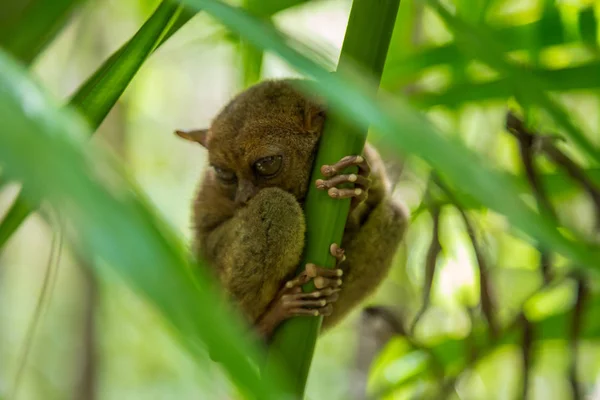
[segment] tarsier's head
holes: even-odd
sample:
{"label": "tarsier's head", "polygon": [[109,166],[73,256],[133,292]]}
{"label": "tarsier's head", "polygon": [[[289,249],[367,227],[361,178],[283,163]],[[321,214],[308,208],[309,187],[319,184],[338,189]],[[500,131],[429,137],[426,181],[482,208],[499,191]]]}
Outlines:
{"label": "tarsier's head", "polygon": [[208,176],[227,196],[241,206],[254,196],[260,189],[268,187],[278,187],[293,194],[301,201],[305,196],[315,149],[322,131],[325,118],[324,108],[315,100],[310,99],[296,87],[298,81],[288,80],[263,82],[248,89],[237,96],[225,107],[215,119],[209,129],[192,131],[177,131],[178,135],[186,139],[196,141],[208,149],[210,169]]}

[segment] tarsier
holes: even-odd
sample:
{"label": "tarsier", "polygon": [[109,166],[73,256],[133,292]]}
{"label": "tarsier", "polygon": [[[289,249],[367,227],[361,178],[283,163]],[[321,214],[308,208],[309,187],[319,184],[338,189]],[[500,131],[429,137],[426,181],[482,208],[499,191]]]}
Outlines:
{"label": "tarsier", "polygon": [[[217,115],[209,129],[176,132],[180,137],[200,143],[208,150],[209,166],[206,170],[193,205],[194,237],[194,251],[210,265],[233,302],[264,339],[268,340],[278,325],[288,317],[324,315],[323,329],[334,325],[376,288],[386,276],[407,224],[407,215],[403,207],[392,200],[383,164],[376,151],[367,144],[363,155],[350,155],[333,164],[321,166],[322,178],[312,183],[336,199],[351,198],[351,207],[341,245],[331,244],[330,251],[337,259],[336,269],[328,269],[308,263],[301,274],[295,275],[301,261],[305,240],[305,220],[303,208],[317,146],[322,133],[326,115],[323,103],[299,90],[294,80],[274,80],[257,84],[238,95]],[[313,292],[304,293],[300,287],[312,279],[316,288]],[[344,174],[344,170],[353,166],[358,167],[358,173]]]}

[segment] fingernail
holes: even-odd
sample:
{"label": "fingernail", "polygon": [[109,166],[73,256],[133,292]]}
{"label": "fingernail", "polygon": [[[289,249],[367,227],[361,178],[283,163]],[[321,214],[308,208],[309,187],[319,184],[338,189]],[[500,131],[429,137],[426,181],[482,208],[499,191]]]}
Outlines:
{"label": "fingernail", "polygon": [[362,189],[358,188],[354,190],[355,194],[356,195],[360,195],[362,193]]}
{"label": "fingernail", "polygon": [[355,182],[357,179],[357,175],[353,174],[350,174],[348,178],[349,181],[351,182]]}
{"label": "fingernail", "polygon": [[324,182],[325,181],[321,179],[317,179],[316,182],[316,187],[320,189],[324,189],[325,187]]}
{"label": "fingernail", "polygon": [[313,297],[320,297],[321,295],[322,294],[318,291],[314,292],[313,293]]}
{"label": "fingernail", "polygon": [[339,193],[337,188],[330,188],[328,191],[329,196],[334,198],[338,197]]}
{"label": "fingernail", "polygon": [[362,156],[356,156],[356,162],[358,163],[362,163],[364,160]]}
{"label": "fingernail", "polygon": [[340,286],[342,285],[342,280],[340,279],[337,280],[337,285]]}
{"label": "fingernail", "polygon": [[293,287],[293,283],[290,281],[286,283],[286,287],[289,288]]}
{"label": "fingernail", "polygon": [[315,310],[313,313],[314,316],[318,316],[319,315],[319,311]]}
{"label": "fingernail", "polygon": [[325,306],[327,304],[326,300],[322,300],[320,303],[321,306]]}
{"label": "fingernail", "polygon": [[343,274],[343,271],[340,269],[337,270],[337,274],[340,278]]}

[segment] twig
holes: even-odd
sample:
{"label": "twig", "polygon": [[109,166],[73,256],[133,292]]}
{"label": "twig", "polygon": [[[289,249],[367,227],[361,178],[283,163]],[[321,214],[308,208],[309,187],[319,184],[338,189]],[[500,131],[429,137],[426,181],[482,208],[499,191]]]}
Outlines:
{"label": "twig", "polygon": [[573,322],[571,326],[571,331],[569,341],[571,352],[571,362],[569,370],[569,379],[573,395],[573,400],[577,400],[581,399],[581,391],[578,384],[577,375],[578,353],[578,342],[583,322],[584,305],[587,293],[586,286],[582,278],[583,277],[577,277],[577,295],[573,313]]}
{"label": "twig", "polygon": [[[539,175],[535,167],[534,156],[536,149],[536,136],[526,129],[523,122],[513,113],[509,111],[506,117],[506,125],[507,131],[514,135],[517,140],[518,140],[521,158],[527,179],[531,187],[539,209],[540,213],[544,214],[550,218],[557,220],[557,217],[553,207],[539,179]],[[551,253],[540,243],[537,248],[540,253],[540,267],[545,282],[549,282],[552,279],[551,274]]]}
{"label": "twig", "polygon": [[474,229],[472,223],[464,210],[460,205],[451,192],[441,181],[437,176],[434,176],[434,181],[445,193],[454,206],[460,213],[471,241],[474,252],[477,260],[480,280],[480,300],[482,311],[490,328],[491,339],[495,339],[498,335],[498,327],[494,313],[494,303],[492,299],[491,288],[491,283],[488,277],[488,267],[487,262],[482,252]]}
{"label": "twig", "polygon": [[507,116],[507,128],[513,135],[516,130],[522,135],[526,135],[532,138],[533,143],[532,146],[537,149],[553,162],[566,171],[569,176],[583,187],[595,204],[596,212],[596,228],[600,230],[600,191],[586,175],[581,167],[557,147],[554,143],[557,137],[552,135],[537,135],[527,129],[521,120],[512,113],[509,112]]}
{"label": "twig", "polygon": [[[425,263],[425,278],[423,292],[422,304],[413,321],[410,328],[411,335],[414,335],[414,331],[418,322],[428,308],[430,300],[430,295],[436,268],[438,256],[441,250],[441,246],[439,238],[439,228],[440,222],[441,206],[432,200],[429,205],[429,208],[433,223],[432,236]],[[428,192],[426,196],[430,197]]]}
{"label": "twig", "polygon": [[531,372],[533,351],[533,345],[534,337],[533,326],[522,312],[520,316],[520,321],[523,330],[522,335],[522,344],[521,349],[523,368],[522,394],[521,398],[524,400],[528,399],[528,391]]}

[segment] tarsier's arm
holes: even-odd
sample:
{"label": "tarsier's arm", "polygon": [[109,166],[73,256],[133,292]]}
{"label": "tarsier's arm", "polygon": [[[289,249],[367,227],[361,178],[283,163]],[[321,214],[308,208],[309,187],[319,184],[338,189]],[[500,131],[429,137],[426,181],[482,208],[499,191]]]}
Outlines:
{"label": "tarsier's arm", "polygon": [[[255,323],[279,291],[284,280],[291,277],[299,264],[304,244],[305,225],[303,211],[294,196],[278,188],[267,188],[262,190],[243,207],[237,209],[232,217],[216,226],[206,230],[199,227],[197,242],[198,250],[217,271],[222,284],[225,289],[251,323]],[[198,215],[197,220],[202,221],[204,216]]]}

